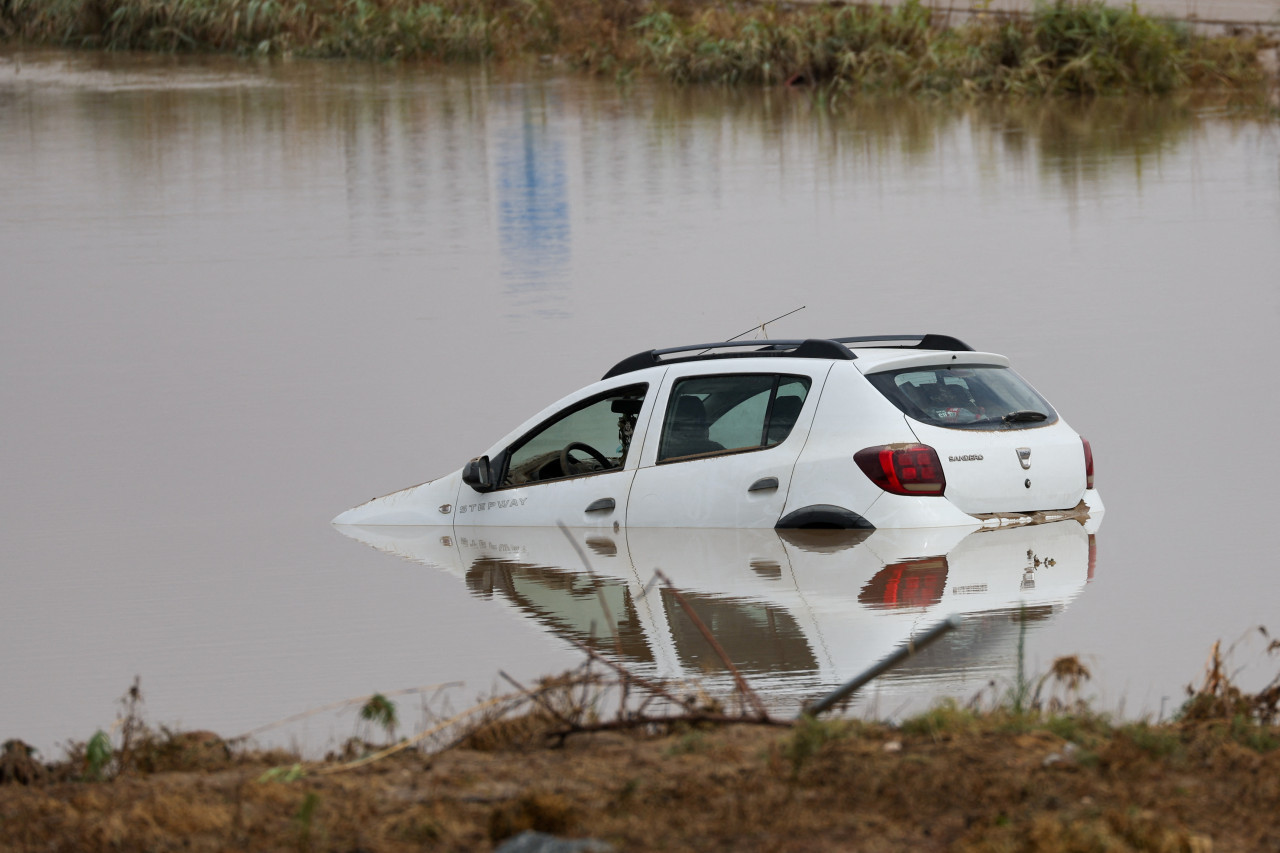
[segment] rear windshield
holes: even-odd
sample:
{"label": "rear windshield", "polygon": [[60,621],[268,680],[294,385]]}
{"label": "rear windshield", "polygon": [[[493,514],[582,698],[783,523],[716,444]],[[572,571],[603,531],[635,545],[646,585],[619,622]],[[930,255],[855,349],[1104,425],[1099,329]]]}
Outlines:
{"label": "rear windshield", "polygon": [[867,377],[874,386],[910,418],[936,426],[966,429],[1022,429],[1046,425],[1058,420],[1054,409],[1013,370],[1001,367],[960,365],[952,367],[914,368],[871,374]]}

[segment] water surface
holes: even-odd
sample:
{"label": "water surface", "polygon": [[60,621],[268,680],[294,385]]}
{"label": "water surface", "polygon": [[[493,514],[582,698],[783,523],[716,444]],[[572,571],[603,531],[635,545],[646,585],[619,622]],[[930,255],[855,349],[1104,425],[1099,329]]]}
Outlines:
{"label": "water surface", "polygon": [[[767,329],[776,338],[933,330],[1006,355],[1093,445],[1107,517],[1093,544],[1094,570],[1021,622],[993,603],[971,632],[862,701],[874,713],[1011,678],[1023,623],[1027,666],[1043,670],[1056,655],[1078,653],[1095,674],[1087,690],[1103,708],[1154,714],[1174,708],[1216,639],[1235,640],[1260,623],[1279,630],[1280,586],[1269,544],[1280,464],[1267,445],[1279,408],[1267,376],[1280,304],[1280,146],[1276,127],[1166,102],[958,105],[814,100],[808,92],[671,89],[560,76],[508,79],[490,73],[336,63],[270,63],[48,53],[0,56],[0,548],[0,732],[46,748],[111,723],[115,699],[138,674],[156,720],[234,734],[297,711],[373,691],[460,680],[455,707],[498,685],[499,668],[525,681],[579,662],[551,605],[523,607],[481,580],[377,550],[332,530],[328,520],[347,506],[455,469],[529,415],[639,350],[731,336],[804,304],[808,308]],[[825,652],[798,609],[766,594],[773,579],[803,575],[804,553],[776,538],[744,553],[724,545],[720,586],[664,556],[662,568],[744,631],[772,612],[778,643],[756,655],[755,677],[780,706],[792,706],[867,657]],[[654,621],[632,639],[687,675],[701,666],[656,598]],[[830,596],[831,610],[879,612],[853,603],[887,564],[864,551]],[[617,592],[630,597],[646,564],[629,541],[614,542]],[[351,717],[314,723],[291,736],[317,748],[351,733]],[[542,581],[578,571],[551,551],[527,570]],[[1025,567],[994,559],[974,570],[1020,580]]]}

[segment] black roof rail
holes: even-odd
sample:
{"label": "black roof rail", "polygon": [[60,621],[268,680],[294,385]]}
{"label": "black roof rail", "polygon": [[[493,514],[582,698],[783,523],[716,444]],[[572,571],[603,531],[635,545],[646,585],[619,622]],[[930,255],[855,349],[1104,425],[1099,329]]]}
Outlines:
{"label": "black roof rail", "polygon": [[[951,336],[931,334],[883,335],[825,339],[761,340],[706,343],[651,350],[635,354],[619,362],[601,378],[604,379],[658,365],[700,360],[752,357],[776,357],[781,356],[838,360],[851,360],[857,357],[846,344],[876,345],[886,347],[928,349],[950,351],[972,351],[971,347]],[[741,349],[754,348],[743,352],[709,352],[710,350]],[[680,353],[693,353],[674,358],[663,358]]]}
{"label": "black roof rail", "polygon": [[[649,351],[638,353],[619,362],[604,375],[603,379],[654,366],[696,360],[750,357],[773,357],[782,356],[844,360],[851,360],[856,357],[842,344],[831,340],[817,339],[801,340],[761,340],[704,343]],[[729,348],[749,348],[755,348],[745,352],[711,353],[707,351]],[[662,357],[680,353],[694,353],[688,356],[673,358]]]}
{"label": "black roof rail", "polygon": [[[926,334],[909,334],[879,335],[835,338],[831,339],[844,344],[854,343],[873,346],[878,344],[882,347],[905,348],[915,348],[925,350],[960,351],[973,351],[972,347],[952,336],[928,333]],[[897,343],[901,341],[917,341],[913,344]]]}

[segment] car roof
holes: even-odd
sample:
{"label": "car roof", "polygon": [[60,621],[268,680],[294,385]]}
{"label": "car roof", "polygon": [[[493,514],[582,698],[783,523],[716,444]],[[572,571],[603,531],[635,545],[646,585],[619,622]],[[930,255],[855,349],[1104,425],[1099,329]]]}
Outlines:
{"label": "car roof", "polygon": [[807,358],[850,361],[877,357],[881,349],[896,350],[909,349],[919,352],[973,352],[973,348],[953,336],[936,334],[883,335],[783,340],[728,341],[686,345],[637,353],[617,363],[601,379],[606,379],[651,367],[683,362],[751,357]]}

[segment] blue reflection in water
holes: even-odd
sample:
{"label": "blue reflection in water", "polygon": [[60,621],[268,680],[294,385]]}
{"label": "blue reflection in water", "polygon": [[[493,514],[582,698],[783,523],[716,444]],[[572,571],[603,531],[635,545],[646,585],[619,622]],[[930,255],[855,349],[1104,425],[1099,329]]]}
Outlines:
{"label": "blue reflection in water", "polygon": [[563,298],[570,253],[570,231],[564,144],[553,136],[544,116],[538,115],[526,105],[520,127],[503,133],[498,144],[498,177],[499,239],[503,260],[502,274],[506,281],[513,314],[564,317],[569,315],[559,304]]}

